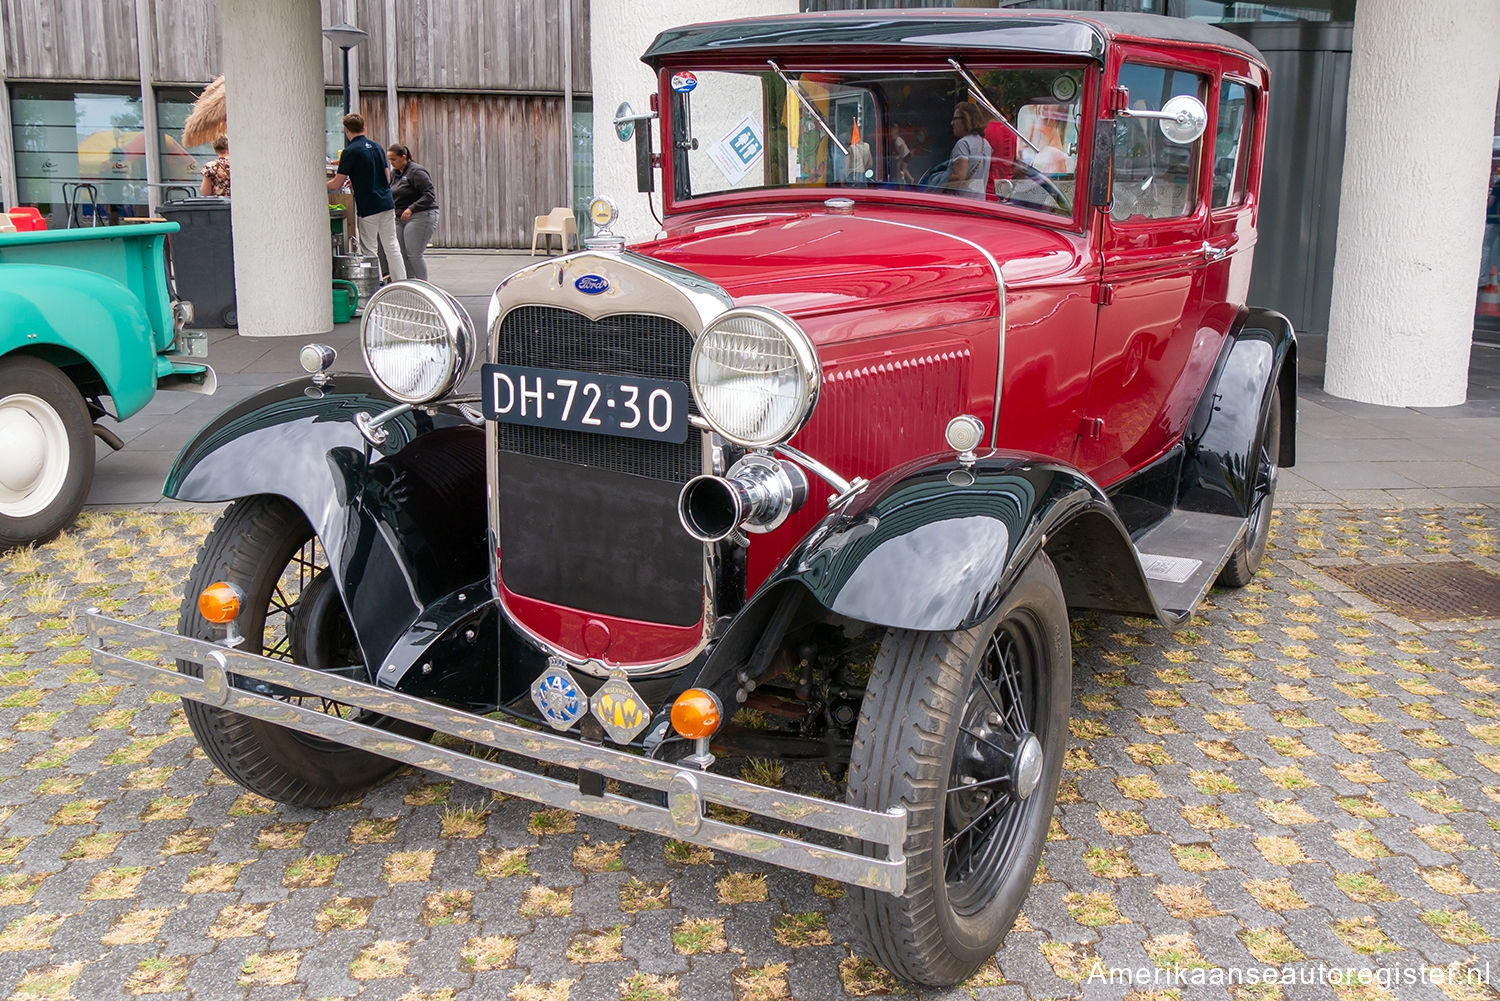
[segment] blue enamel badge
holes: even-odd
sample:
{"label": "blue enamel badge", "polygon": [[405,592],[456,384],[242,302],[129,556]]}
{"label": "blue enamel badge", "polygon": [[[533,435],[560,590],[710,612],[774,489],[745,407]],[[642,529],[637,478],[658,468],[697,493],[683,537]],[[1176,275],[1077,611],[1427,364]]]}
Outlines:
{"label": "blue enamel badge", "polygon": [[610,283],[605,277],[595,274],[587,274],[578,278],[575,282],[575,287],[584,294],[595,295],[605,292],[610,288]]}
{"label": "blue enamel badge", "polygon": [[567,670],[560,658],[550,658],[548,668],[532,683],[531,694],[533,701],[548,724],[559,731],[567,730],[582,717],[589,707],[588,699]]}

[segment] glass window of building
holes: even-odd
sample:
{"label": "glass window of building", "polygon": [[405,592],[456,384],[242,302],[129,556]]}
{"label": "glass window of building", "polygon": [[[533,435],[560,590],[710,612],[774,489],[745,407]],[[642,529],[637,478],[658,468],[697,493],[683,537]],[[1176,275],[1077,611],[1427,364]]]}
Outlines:
{"label": "glass window of building", "polygon": [[147,213],[146,169],[142,111],[139,91],[98,85],[79,86],[17,83],[11,85],[11,110],[18,202],[38,207],[54,227],[66,226],[71,213],[75,225],[108,224]]}
{"label": "glass window of building", "polygon": [[1486,202],[1484,232],[1475,323],[1477,328],[1486,332],[1486,339],[1493,342],[1500,329],[1500,101],[1497,102]]}
{"label": "glass window of building", "polygon": [[198,93],[188,89],[162,88],[156,91],[156,101],[159,141],[158,148],[160,177],[163,190],[161,197],[162,201],[198,195],[201,182],[200,168],[215,157],[211,144],[207,143],[191,147],[184,147],[181,142],[184,127]]}

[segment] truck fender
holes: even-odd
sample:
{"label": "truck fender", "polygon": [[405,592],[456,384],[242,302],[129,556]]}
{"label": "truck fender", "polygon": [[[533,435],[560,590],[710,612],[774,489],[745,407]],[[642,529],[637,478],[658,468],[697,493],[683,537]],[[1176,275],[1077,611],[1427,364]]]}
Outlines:
{"label": "truck fender", "polygon": [[163,494],[184,501],[221,502],[262,493],[283,496],[304,512],[324,548],[366,661],[374,676],[390,652],[430,605],[488,575],[483,433],[456,415],[410,411],[384,424],[388,437],[379,447],[368,444],[353,421],[356,413],[378,414],[396,405],[367,377],[341,375],[322,389],[300,381],[270,388],[234,406],[206,426],[188,443],[168,474]]}
{"label": "truck fender", "polygon": [[1295,460],[1296,396],[1296,336],[1290,322],[1281,314],[1265,309],[1243,310],[1226,340],[1209,381],[1193,413],[1184,436],[1185,448],[1177,506],[1188,510],[1248,517],[1254,502],[1255,458],[1275,390],[1281,388],[1281,437],[1272,447],[1278,466],[1291,466]]}
{"label": "truck fender", "polygon": [[[156,386],[156,353],[150,320],[144,305],[125,285],[103,275],[74,268],[16,263],[0,269],[0,355],[17,352],[35,356],[62,369],[87,364],[114,402],[117,419],[124,419],[142,408],[151,398]],[[74,373],[75,383],[82,373]]]}
{"label": "truck fender", "polygon": [[1055,562],[1069,605],[1151,616],[1158,613],[1127,532],[1105,494],[1084,473],[1049,459],[1025,453],[992,451],[967,467],[948,453],[915,461],[881,475],[845,506],[822,520],[775,570],[725,632],[700,671],[698,683],[712,687],[742,665],[782,602],[800,602],[797,613],[779,618],[800,621],[830,614],[881,627],[930,631],[965,630],[983,621],[997,608],[1011,584],[1038,550],[1045,549]]}

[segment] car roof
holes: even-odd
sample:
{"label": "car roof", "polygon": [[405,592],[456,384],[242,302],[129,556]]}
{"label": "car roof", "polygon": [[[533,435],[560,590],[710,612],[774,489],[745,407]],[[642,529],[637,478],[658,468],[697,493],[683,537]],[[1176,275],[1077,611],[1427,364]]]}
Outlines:
{"label": "car roof", "polygon": [[1015,11],[904,10],[817,13],[754,18],[687,25],[660,32],[641,60],[656,69],[666,57],[690,53],[708,54],[745,49],[791,50],[800,48],[889,47],[908,49],[983,49],[1086,57],[1101,61],[1109,43],[1122,39],[1175,42],[1229,49],[1265,66],[1265,59],[1252,44],[1226,30],[1199,21],[1149,14],[1118,12],[1076,13]]}

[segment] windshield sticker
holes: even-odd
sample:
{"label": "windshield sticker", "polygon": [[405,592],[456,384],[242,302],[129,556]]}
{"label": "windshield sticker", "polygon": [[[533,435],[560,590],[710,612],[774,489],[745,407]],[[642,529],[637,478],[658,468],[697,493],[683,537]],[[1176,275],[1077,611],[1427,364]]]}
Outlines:
{"label": "windshield sticker", "polygon": [[694,73],[690,71],[681,71],[671,75],[670,80],[671,89],[678,93],[689,93],[696,88],[698,81]]}
{"label": "windshield sticker", "polygon": [[709,157],[731,183],[736,184],[748,174],[753,166],[762,158],[764,146],[760,130],[752,118],[746,115],[727,135],[707,151]]}

